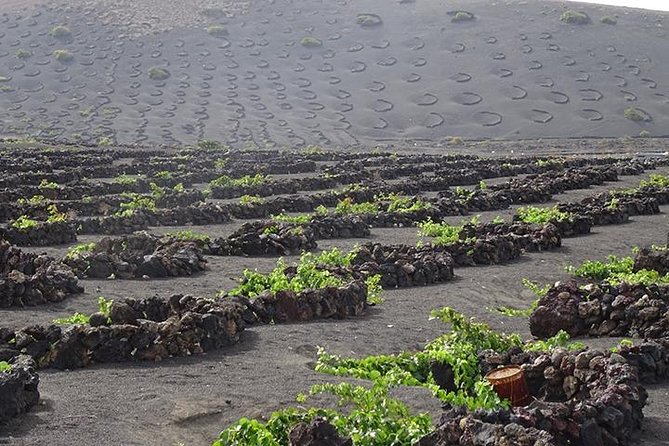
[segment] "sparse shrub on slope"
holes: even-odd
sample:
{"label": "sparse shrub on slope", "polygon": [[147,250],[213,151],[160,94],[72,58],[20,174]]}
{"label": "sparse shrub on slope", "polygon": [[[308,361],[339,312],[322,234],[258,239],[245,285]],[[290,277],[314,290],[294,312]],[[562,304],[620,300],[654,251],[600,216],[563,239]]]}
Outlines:
{"label": "sparse shrub on slope", "polygon": [[560,16],[560,20],[565,23],[581,25],[587,24],[591,23],[591,19],[586,13],[578,11],[572,10],[567,10]]}

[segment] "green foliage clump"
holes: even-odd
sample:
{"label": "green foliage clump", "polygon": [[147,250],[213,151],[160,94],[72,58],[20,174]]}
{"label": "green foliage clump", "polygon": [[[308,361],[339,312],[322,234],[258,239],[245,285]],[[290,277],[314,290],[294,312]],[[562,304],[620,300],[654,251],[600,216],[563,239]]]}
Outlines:
{"label": "green foliage clump", "polygon": [[11,373],[13,369],[11,365],[8,362],[4,361],[0,361],[0,373]]}
{"label": "green foliage clump", "polygon": [[318,48],[323,46],[323,44],[321,40],[315,37],[311,36],[307,36],[303,38],[302,38],[300,44],[301,42],[301,45],[307,48]]}
{"label": "green foliage clump", "polygon": [[315,208],[314,213],[315,215],[324,217],[328,215],[329,213],[329,211],[327,207],[323,205],[320,205]]}
{"label": "green foliage clump", "polygon": [[[411,353],[407,352],[393,355],[375,355],[360,359],[342,358],[320,350],[316,370],[338,376],[344,376],[372,380],[376,385],[393,386],[402,385],[426,387],[432,391],[435,396],[455,406],[467,406],[470,410],[485,409],[496,409],[509,406],[508,401],[501,400],[481,373],[479,366],[478,353],[484,350],[503,352],[513,347],[520,347],[527,351],[549,351],[557,347],[566,347],[572,349],[583,348],[578,344],[570,344],[568,334],[563,332],[545,341],[524,343],[518,334],[509,335],[493,331],[487,324],[474,322],[449,307],[431,312],[431,319],[437,318],[452,325],[451,332],[443,335],[428,343],[423,350]],[[439,363],[450,367],[454,375],[455,391],[445,391],[437,385],[432,374],[432,363]]]}
{"label": "green foliage clump", "polygon": [[637,271],[633,271],[634,261],[633,257],[624,257],[620,258],[613,255],[607,256],[607,261],[586,261],[578,267],[568,266],[567,271],[579,277],[597,280],[605,281],[613,285],[617,285],[621,283],[650,285],[655,284],[669,284],[669,273],[665,275],[661,275],[658,271],[644,269]]}
{"label": "green foliage clump", "polygon": [[265,203],[265,199],[257,195],[242,195],[239,201],[241,205],[247,205],[245,206],[255,205],[259,205]]}
{"label": "green foliage clump", "polygon": [[28,50],[18,48],[15,54],[18,59],[22,59],[22,60],[30,58],[34,54]]}
{"label": "green foliage clump", "polygon": [[75,312],[75,313],[67,317],[63,318],[55,318],[52,322],[57,325],[88,325],[90,322],[90,318],[89,316],[79,312]]}
{"label": "green foliage clump", "polygon": [[180,230],[178,231],[170,232],[165,235],[178,240],[185,241],[191,241],[195,242],[206,243],[210,242],[211,238],[208,234],[200,233],[196,232],[192,230]]}
{"label": "green foliage clump", "polygon": [[[355,446],[380,446],[413,444],[433,429],[431,419],[428,414],[413,415],[406,404],[389,396],[390,387],[379,383],[369,388],[346,383],[333,384],[328,383],[311,386],[310,395],[326,393],[339,397],[339,406],[350,406],[349,410],[343,413],[333,409],[313,408],[287,408],[273,413],[267,422],[263,423],[259,421],[243,418],[222,432],[212,446],[283,446],[289,444],[288,436],[291,429],[299,423],[308,423],[319,417],[327,419],[341,435],[351,438]],[[297,400],[304,403],[307,397],[301,394]]]}
{"label": "green foliage clump", "polygon": [[540,167],[558,167],[563,165],[564,164],[564,160],[563,159],[555,158],[550,158],[546,159],[537,159],[536,164]]}
{"label": "green foliage clump", "polygon": [[498,215],[490,222],[495,225],[500,225],[505,223],[505,222],[504,218]]}
{"label": "green foliage clump", "polygon": [[640,187],[653,186],[658,187],[665,188],[669,187],[669,176],[660,174],[651,174],[648,180],[642,180],[640,183]]}
{"label": "green foliage clump", "polygon": [[138,178],[134,176],[122,174],[123,175],[119,175],[113,179],[113,182],[117,184],[126,185],[133,185],[137,184],[138,180]]}
{"label": "green foliage clump", "polygon": [[579,277],[597,280],[603,280],[618,274],[632,273],[634,263],[634,259],[628,256],[620,258],[614,255],[609,255],[606,261],[586,261],[577,267],[569,266],[565,269],[570,273]]}
{"label": "green foliage clump", "polygon": [[260,173],[255,174],[257,175],[246,175],[242,177],[237,179],[233,179],[227,175],[223,175],[215,179],[210,182],[210,186],[215,187],[247,187],[256,186],[266,183],[269,177]]}
{"label": "green foliage clump", "polygon": [[624,110],[624,117],[632,121],[637,122],[648,122],[652,121],[652,117],[642,110],[635,107],[629,107]]}
{"label": "green foliage clump", "polygon": [[572,10],[566,10],[560,17],[560,21],[571,24],[583,25],[591,23],[590,17],[584,12]]}
{"label": "green foliage clump", "polygon": [[464,222],[459,225],[451,225],[444,222],[440,223],[434,222],[431,218],[418,224],[420,236],[431,237],[436,239],[432,242],[436,245],[441,246],[458,242],[460,240],[460,236],[465,224],[471,224],[475,225],[479,223],[480,217],[475,215],[469,222]]}
{"label": "green foliage clump", "polygon": [[[90,318],[89,316],[79,312],[77,312],[72,315],[68,317],[64,318],[58,318],[53,320],[53,323],[59,325],[88,325],[90,322]],[[110,312],[114,301],[110,299],[107,299],[102,296],[98,296],[98,312],[99,312],[106,316],[109,323]]]}
{"label": "green foliage clump", "polygon": [[115,213],[116,216],[126,216],[133,215],[136,211],[141,210],[155,211],[157,207],[154,196],[148,196],[135,193],[125,193],[121,195],[132,199],[128,202],[124,202],[120,204],[121,210]]}
{"label": "green foliage clump", "polygon": [[169,71],[166,69],[162,67],[151,67],[148,72],[148,74],[149,78],[153,80],[160,81],[168,79],[171,75]]}
{"label": "green foliage clump", "polygon": [[531,206],[526,207],[521,207],[517,209],[516,214],[519,221],[527,223],[542,224],[552,222],[573,221],[573,214],[568,212],[561,211],[555,206],[551,208],[542,208]]}
{"label": "green foliage clump", "polygon": [[392,193],[384,196],[376,197],[380,200],[389,201],[387,212],[408,213],[417,212],[430,209],[433,207],[430,203],[419,198],[415,198],[406,196],[402,196]]}
{"label": "green foliage clump", "polygon": [[153,177],[157,179],[161,179],[168,180],[173,178],[173,174],[170,171],[164,170],[160,171],[159,171],[154,174]]}
{"label": "green foliage clump", "polygon": [[22,205],[27,204],[35,206],[43,204],[48,201],[48,199],[42,195],[34,195],[30,198],[29,199],[21,198],[17,199],[17,203]]}
{"label": "green foliage clump", "polygon": [[609,25],[616,25],[617,23],[617,18],[612,16],[602,16],[600,20],[601,23]]}
{"label": "green foliage clump", "polygon": [[371,214],[375,214],[379,212],[379,205],[373,202],[355,203],[351,197],[346,197],[338,202],[335,208],[334,213],[340,215],[352,215]]}
{"label": "green foliage clump", "polygon": [[292,216],[285,213],[283,213],[276,215],[271,216],[272,221],[289,223],[302,225],[309,224],[312,220],[312,215],[307,214]]}
{"label": "green foliage clump", "polygon": [[299,293],[307,289],[317,289],[329,287],[339,287],[344,285],[344,280],[325,270],[319,269],[313,255],[303,253],[297,266],[295,275],[290,276],[286,273],[287,265],[283,259],[279,259],[275,268],[268,275],[246,269],[243,273],[243,280],[241,284],[227,293],[232,296],[241,295],[253,298],[265,291],[274,292],[288,290]]}
{"label": "green foliage clump", "polygon": [[12,222],[11,222],[10,226],[15,229],[22,232],[27,232],[32,229],[37,227],[39,223],[38,221],[31,219],[27,215],[22,215]]}
{"label": "green foliage clump", "polygon": [[59,211],[56,204],[52,204],[47,207],[48,214],[50,215],[46,218],[48,223],[57,223],[64,222],[68,220],[68,215]]}
{"label": "green foliage clump", "polygon": [[60,25],[53,27],[50,32],[50,35],[58,39],[67,40],[71,38],[72,34],[71,30],[67,27],[63,25]]}
{"label": "green foliage clump", "polygon": [[226,158],[219,158],[214,161],[214,166],[215,168],[220,170],[225,168],[228,162],[228,159]]}
{"label": "green foliage clump", "polygon": [[56,190],[60,188],[60,186],[58,183],[51,181],[46,180],[48,179],[42,179],[38,187],[41,189]]}
{"label": "green foliage clump", "polygon": [[578,342],[572,342],[568,333],[561,329],[556,335],[545,340],[535,340],[527,342],[524,346],[524,351],[534,351],[541,352],[550,351],[559,348],[565,348],[570,351],[579,350],[586,348],[585,344]]}
{"label": "green foliage clump", "polygon": [[72,258],[77,257],[83,254],[88,252],[92,252],[96,247],[96,243],[93,242],[89,243],[84,243],[78,244],[69,248],[64,258]]}
{"label": "green foliage clump", "polygon": [[63,63],[72,61],[74,58],[74,56],[69,50],[65,49],[58,49],[53,52],[53,54],[56,60]]}
{"label": "green foliage clump", "polygon": [[[320,351],[316,370],[339,376],[347,376],[384,382],[389,385],[405,385],[426,387],[442,400],[457,406],[466,406],[473,410],[482,408],[491,409],[509,406],[507,402],[502,401],[482,375],[479,368],[478,353],[483,350],[505,351],[514,346],[522,346],[522,339],[517,335],[507,335],[494,332],[486,324],[470,321],[463,315],[450,308],[432,311],[431,318],[437,318],[452,325],[451,332],[441,336],[432,341],[422,350],[415,353],[406,352],[394,355],[377,355],[359,359],[345,359]],[[455,391],[447,392],[439,387],[432,376],[431,367],[434,362],[450,366],[454,374]]]}

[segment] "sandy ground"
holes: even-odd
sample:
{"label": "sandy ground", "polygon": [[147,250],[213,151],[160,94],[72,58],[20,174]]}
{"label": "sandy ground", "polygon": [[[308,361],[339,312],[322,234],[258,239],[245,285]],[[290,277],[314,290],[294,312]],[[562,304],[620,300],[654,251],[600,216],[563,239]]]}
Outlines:
{"label": "sandy ground", "polygon": [[[279,0],[248,2],[201,0],[186,3],[155,0],[79,0],[17,10],[18,1],[0,5],[0,53],[0,127],[0,136],[32,134],[44,139],[94,142],[102,139],[127,143],[192,143],[208,137],[239,147],[274,147],[307,145],[348,146],[431,141],[435,144],[452,136],[471,138],[520,138],[639,135],[640,131],[666,137],[668,92],[666,13],[592,5],[571,5],[589,13],[594,23],[582,26],[564,24],[558,19],[567,6],[560,2],[419,1],[387,7],[387,0]],[[451,23],[448,11],[466,8],[478,17],[470,23]],[[365,28],[355,22],[359,13],[378,14],[384,24]],[[624,117],[625,109],[633,106],[648,114],[650,122],[634,122]],[[57,23],[70,27],[71,39],[56,39],[49,33]],[[168,70],[169,78],[160,81],[148,77],[152,67]],[[308,49],[301,44],[304,37],[319,39],[323,46]],[[68,62],[55,59],[55,50],[68,50],[73,58]],[[618,25],[604,25],[598,20],[604,16],[618,16]],[[26,58],[16,57],[19,50],[33,54]]]}
{"label": "sandy ground", "polygon": [[[317,345],[333,353],[356,356],[397,352],[419,348],[444,330],[441,324],[426,319],[431,309],[448,306],[488,322],[497,329],[529,335],[526,320],[509,318],[493,313],[488,309],[503,306],[526,307],[534,297],[520,284],[523,277],[543,284],[566,278],[565,266],[611,254],[626,255],[633,246],[664,243],[669,223],[666,206],[661,215],[636,217],[628,224],[596,228],[589,236],[565,239],[563,247],[557,251],[531,254],[507,265],[457,269],[457,281],[438,286],[385,291],[385,304],[373,308],[365,317],[343,321],[321,321],[312,323],[256,327],[247,330],[238,346],[196,357],[171,359],[155,364],[107,364],[74,371],[45,370],[40,373],[42,401],[36,411],[1,428],[8,437],[4,444],[38,445],[48,438],[52,445],[208,445],[219,431],[242,416],[257,417],[267,416],[274,410],[294,403],[294,397],[313,384],[337,379],[312,371]],[[183,291],[205,296],[232,285],[245,266],[268,271],[276,262],[273,258],[208,257],[210,270],[196,277],[165,280],[127,281],[87,280],[83,283],[87,292],[62,303],[45,307],[0,311],[3,325],[19,326],[31,323],[47,323],[52,319],[77,311],[94,312],[96,295],[117,299],[130,296],[166,295]],[[665,386],[652,386],[646,411],[647,420],[639,445],[662,445],[669,430]],[[642,177],[622,177],[619,182],[568,192],[555,197],[556,201],[577,200],[600,191],[636,185]],[[384,243],[416,243],[416,228],[400,229],[375,229],[370,239]],[[420,390],[405,389],[400,393],[414,408],[439,415],[439,403]],[[362,240],[320,241],[320,247],[349,249]],[[196,228],[205,232],[225,234],[229,225]],[[499,214],[508,218],[513,211],[483,213],[482,219],[490,219]],[[65,247],[45,249],[52,254],[64,254]],[[596,341],[601,346],[614,345],[614,339]],[[659,173],[669,173],[665,167]]]}

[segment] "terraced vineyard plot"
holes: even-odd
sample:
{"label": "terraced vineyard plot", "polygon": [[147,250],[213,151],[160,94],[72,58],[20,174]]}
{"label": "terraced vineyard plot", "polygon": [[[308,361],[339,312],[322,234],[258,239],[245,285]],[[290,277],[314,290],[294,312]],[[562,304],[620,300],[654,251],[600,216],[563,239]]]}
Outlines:
{"label": "terraced vineyard plot", "polygon": [[[632,244],[661,244],[666,236],[666,207],[669,201],[667,156],[624,157],[528,156],[489,158],[466,155],[267,151],[258,152],[194,149],[168,151],[129,149],[28,149],[7,145],[2,151],[2,234],[9,253],[44,265],[46,273],[38,276],[27,261],[17,264],[10,255],[3,257],[3,281],[14,295],[1,310],[0,361],[39,369],[41,396],[57,402],[46,423],[59,437],[58,420],[86,410],[94,417],[133,401],[127,413],[116,412],[114,424],[124,442],[152,443],[194,438],[197,444],[213,443],[218,433],[242,417],[258,417],[293,404],[294,396],[330,379],[314,371],[317,345],[338,356],[387,355],[416,350],[445,331],[443,326],[426,321],[430,311],[449,306],[529,336],[528,326],[494,311],[505,306],[523,309],[532,303],[519,292],[522,277],[539,282],[550,280],[566,258],[575,264],[596,252],[630,250]],[[488,407],[503,403],[469,375],[456,395],[446,386],[437,393],[447,400]],[[119,378],[129,383],[129,392],[112,397],[113,405],[96,406],[67,397],[67,383],[75,379],[93,399],[102,398]],[[387,380],[370,393],[343,386],[316,387],[313,391],[351,392],[365,414],[369,403],[386,399]],[[425,416],[388,415],[399,423],[415,422],[414,440],[442,429]],[[26,438],[39,438],[46,428],[31,421],[45,412],[9,420],[9,429],[25,432]],[[428,408],[436,418],[439,402],[406,389],[410,410]],[[280,438],[302,420],[302,441],[314,433],[310,418],[292,418]],[[86,443],[92,434],[83,422],[76,427],[77,442]],[[352,418],[335,426],[343,437],[360,421]],[[221,444],[251,444],[249,438],[224,436]],[[67,291],[52,299],[45,291],[62,285],[66,276]],[[520,336],[506,338],[506,347],[520,347]],[[627,434],[606,431],[625,442]],[[548,430],[542,436],[559,436],[564,434]],[[62,240],[65,231],[77,240]],[[51,258],[30,256],[45,251]],[[527,360],[536,361],[540,354],[531,353]],[[545,351],[551,344],[535,344]],[[629,416],[639,417],[641,406]]]}

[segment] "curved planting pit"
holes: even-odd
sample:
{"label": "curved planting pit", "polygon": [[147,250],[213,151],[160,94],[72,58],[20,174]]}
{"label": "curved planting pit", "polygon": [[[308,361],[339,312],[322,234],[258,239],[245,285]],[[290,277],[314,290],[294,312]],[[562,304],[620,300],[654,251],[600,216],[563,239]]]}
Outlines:
{"label": "curved planting pit", "polygon": [[360,274],[364,277],[381,274],[381,287],[386,288],[392,288],[414,286],[421,286],[449,281],[454,278],[453,260],[449,253],[441,252],[435,252],[429,249],[422,249],[406,245],[392,246],[383,246],[379,244],[360,246],[353,259],[353,269],[356,274]]}
{"label": "curved planting pit", "polygon": [[39,377],[35,370],[35,362],[28,356],[24,355],[20,355],[12,359],[11,363],[3,363],[4,359],[0,356],[0,423],[25,413],[38,403],[40,396],[38,389],[39,381]]}
{"label": "curved planting pit", "polygon": [[203,256],[202,250],[195,242],[178,240],[170,238],[160,238],[144,232],[118,238],[104,238],[89,249],[75,250],[63,258],[62,262],[72,268],[80,277],[99,278],[105,278],[114,277],[122,279],[129,279],[147,277],[153,278],[187,276],[204,270],[206,262]]}
{"label": "curved planting pit", "polygon": [[244,321],[250,324],[261,323],[277,323],[302,322],[320,319],[343,319],[347,317],[362,315],[367,310],[368,287],[363,281],[353,281],[343,286],[308,290],[297,293],[291,290],[285,290],[274,292],[266,291],[251,300],[245,296],[234,296],[229,299],[244,306]]}
{"label": "curved planting pit", "polygon": [[632,285],[625,283],[616,286],[605,283],[591,284],[586,287],[579,287],[575,281],[552,287],[547,294],[539,300],[538,306],[532,314],[530,320],[530,328],[533,335],[543,338],[555,335],[559,330],[563,330],[574,336],[581,335],[604,336],[638,336],[646,338],[657,338],[665,336],[669,328],[669,286],[646,285],[638,284]]}
{"label": "curved planting pit", "polygon": [[650,249],[646,248],[639,251],[635,259],[611,257],[607,262],[589,261],[577,268],[569,267],[578,276],[597,280],[581,286],[575,279],[565,283],[558,283],[547,291],[540,299],[530,318],[530,329],[533,335],[542,338],[553,336],[562,329],[573,336],[580,335],[603,336],[638,336],[644,338],[664,338],[669,328],[669,287],[668,250],[664,248]]}
{"label": "curved planting pit", "polygon": [[441,418],[436,430],[416,443],[421,446],[471,445],[532,445],[555,446],[569,444],[588,446],[593,445],[628,445],[634,433],[641,429],[642,411],[648,395],[640,383],[637,369],[617,353],[588,350],[571,353],[564,349],[557,349],[549,353],[525,353],[517,349],[502,354],[481,352],[481,368],[484,373],[498,366],[513,364],[523,369],[533,401],[527,406],[492,411],[482,410],[471,412],[463,408],[447,409]]}
{"label": "curved planting pit", "polygon": [[219,238],[208,244],[208,252],[217,255],[283,255],[298,254],[303,251],[308,251],[317,248],[314,232],[310,227],[284,223],[277,223],[270,221],[260,221],[252,223],[246,223],[238,230],[227,238]]}
{"label": "curved planting pit", "polygon": [[124,302],[113,302],[108,316],[97,313],[90,317],[90,324],[74,325],[63,328],[55,325],[47,326],[32,326],[16,331],[1,329],[0,350],[7,359],[19,356],[20,352],[26,352],[42,367],[52,367],[60,369],[71,369],[83,367],[91,363],[117,362],[141,360],[155,361],[174,356],[187,356],[216,349],[236,343],[244,327],[241,307],[233,303],[173,294],[167,301],[157,298],[140,300],[128,299]]}
{"label": "curved planting pit", "polygon": [[77,278],[70,268],[57,262],[51,257],[44,255],[38,255],[24,252],[12,246],[0,238],[0,307],[23,306],[30,306],[44,304],[50,302],[60,302],[70,295],[83,292],[83,288],[79,286]]}

